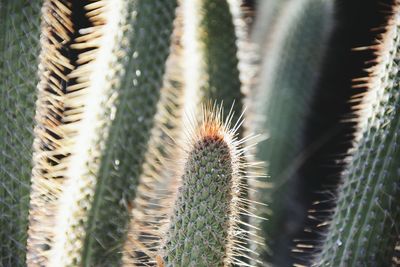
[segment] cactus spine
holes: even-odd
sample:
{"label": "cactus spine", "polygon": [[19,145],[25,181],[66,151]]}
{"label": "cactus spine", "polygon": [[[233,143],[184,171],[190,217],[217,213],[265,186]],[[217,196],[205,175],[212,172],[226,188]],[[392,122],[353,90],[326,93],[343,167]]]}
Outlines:
{"label": "cactus spine", "polygon": [[31,2],[26,0],[19,0],[15,1],[1,1],[0,6],[0,58],[0,104],[1,108],[0,117],[1,122],[0,133],[0,149],[1,153],[0,172],[0,237],[2,241],[0,247],[0,266],[25,266],[25,260],[26,254],[25,250],[27,234],[30,178],[32,168],[31,164],[36,86],[38,80],[37,69],[37,56],[39,52],[40,18],[42,1]]}
{"label": "cactus spine", "polygon": [[187,152],[184,162],[184,169],[181,177],[182,181],[170,220],[164,243],[163,258],[165,266],[226,266],[232,264],[240,254],[238,234],[237,224],[240,210],[243,204],[239,197],[239,187],[243,169],[240,161],[243,151],[239,149],[234,130],[230,130],[228,125],[221,124],[222,108],[218,111],[206,110],[203,115],[203,119],[189,135],[191,139],[188,143]]}
{"label": "cactus spine", "polygon": [[400,57],[400,2],[395,0],[394,9],[379,43],[376,45],[377,63],[371,70],[370,76],[366,82],[368,90],[360,106],[356,107],[359,111],[358,135],[355,140],[354,145],[349,157],[346,170],[343,174],[343,180],[338,192],[337,206],[331,220],[328,233],[322,245],[321,252],[316,258],[315,265],[321,266],[389,266],[393,257],[399,232],[397,223],[400,219],[400,187],[398,158],[400,158],[399,136],[400,130],[400,97],[398,80]]}

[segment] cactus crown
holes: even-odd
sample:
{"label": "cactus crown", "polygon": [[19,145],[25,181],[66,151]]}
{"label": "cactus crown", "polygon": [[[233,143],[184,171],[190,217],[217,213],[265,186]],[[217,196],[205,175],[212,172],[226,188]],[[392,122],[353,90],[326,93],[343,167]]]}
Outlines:
{"label": "cactus crown", "polygon": [[237,140],[236,131],[241,123],[237,123],[234,127],[230,129],[232,115],[227,116],[227,123],[222,123],[222,108],[217,111],[214,105],[214,108],[204,108],[202,120],[198,123],[193,124],[185,150],[184,169],[181,177],[182,181],[170,220],[162,253],[167,266],[224,266],[236,262],[241,255],[240,243],[245,234],[238,226],[240,213],[244,203],[239,194],[244,177],[242,163],[244,149],[238,149],[241,141]]}

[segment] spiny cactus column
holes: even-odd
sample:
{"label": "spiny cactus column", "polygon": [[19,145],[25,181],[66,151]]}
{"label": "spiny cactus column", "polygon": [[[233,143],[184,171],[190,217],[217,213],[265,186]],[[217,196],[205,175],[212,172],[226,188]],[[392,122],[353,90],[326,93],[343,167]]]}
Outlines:
{"label": "spiny cactus column", "polygon": [[46,0],[43,12],[41,71],[41,81],[39,85],[39,100],[37,104],[37,120],[31,205],[28,250],[28,262],[33,266],[94,266],[116,266],[121,258],[121,248],[125,235],[129,215],[127,206],[133,197],[147,146],[148,135],[152,126],[164,70],[165,60],[168,54],[175,6],[175,1],[68,1]]}
{"label": "spiny cactus column", "polygon": [[85,258],[84,265],[89,266],[116,266],[120,263],[122,256],[122,247],[127,235],[130,212],[139,178],[143,173],[143,163],[144,163],[152,128],[154,124],[165,70],[165,63],[170,50],[170,40],[175,16],[176,0],[161,1],[157,0],[129,0],[128,2],[130,16],[129,33],[124,40],[130,46],[126,47],[125,54],[128,61],[124,66],[124,73],[118,93],[118,98],[116,102],[116,111],[106,146],[106,152],[102,157],[102,165],[99,171],[99,181],[89,222],[88,232],[90,233],[85,242]]}
{"label": "spiny cactus column", "polygon": [[87,219],[93,198],[97,177],[100,156],[103,151],[108,127],[111,117],[114,91],[120,71],[119,57],[121,54],[116,53],[120,48],[123,28],[118,27],[125,17],[123,13],[124,7],[121,1],[86,1],[76,1],[66,2],[55,0],[46,0],[43,7],[42,22],[39,89],[36,110],[36,119],[32,181],[27,263],[31,266],[75,266],[80,264]]}
{"label": "spiny cactus column", "polygon": [[143,165],[143,170],[140,176],[134,200],[131,204],[129,229],[123,249],[123,266],[151,266],[155,264],[156,254],[160,249],[164,226],[166,225],[170,208],[173,203],[177,185],[176,168],[169,159],[174,158],[180,153],[180,149],[174,144],[175,140],[180,140],[183,135],[182,119],[183,115],[185,90],[182,79],[182,50],[181,45],[182,23],[182,8],[177,8],[172,37],[171,50],[167,61],[164,79],[156,114]]}
{"label": "spiny cactus column", "polygon": [[390,266],[394,252],[399,232],[398,223],[400,219],[400,167],[398,159],[400,158],[400,100],[399,75],[400,51],[400,1],[395,1],[393,13],[390,17],[385,32],[375,47],[377,55],[377,65],[371,69],[370,77],[365,81],[369,89],[362,100],[362,104],[355,108],[359,109],[359,124],[358,135],[349,156],[346,170],[343,174],[343,182],[338,191],[337,206],[331,220],[328,234],[321,245],[321,253],[316,257],[315,265],[320,266]]}
{"label": "spiny cactus column", "polygon": [[162,253],[164,264],[168,266],[226,266],[234,262],[240,255],[238,247],[236,232],[238,216],[243,204],[239,198],[239,187],[241,176],[240,156],[243,151],[238,150],[237,142],[234,136],[234,132],[220,122],[221,113],[211,113],[217,111],[206,111],[204,118],[200,125],[189,135],[192,139],[188,145],[182,177],[182,182],[170,221],[170,225],[167,232]]}
{"label": "spiny cactus column", "polygon": [[[191,101],[198,107],[202,103],[209,101],[215,101],[219,103],[223,103],[224,109],[224,115],[227,116],[233,106],[233,121],[238,121],[243,109],[240,75],[238,65],[238,56],[237,37],[235,29],[234,19],[228,1],[197,0],[193,1],[183,0],[184,20],[184,28],[183,45],[185,53],[185,79],[188,92],[187,97]],[[248,194],[247,187],[247,181],[243,180],[242,192],[241,193],[243,197],[247,198]],[[243,138],[243,129],[239,128],[239,136]],[[249,220],[245,214],[241,219],[245,222]],[[247,237],[243,237],[243,242],[247,242]],[[246,230],[245,224],[240,225]],[[232,0],[232,5],[236,4]]]}
{"label": "spiny cactus column", "polygon": [[[264,211],[264,216],[270,219],[262,224],[268,248],[263,257],[268,261],[281,266],[289,265],[293,234],[300,230],[302,226],[301,222],[306,217],[307,211],[295,199],[297,190],[299,190],[297,173],[303,156],[301,152],[305,149],[303,143],[305,127],[310,109],[311,101],[314,94],[319,70],[332,24],[332,2],[323,0],[292,0],[284,1],[278,0],[274,3],[276,14],[270,13],[270,7],[266,5],[260,5],[259,18],[256,22],[254,39],[262,56],[262,61],[257,88],[251,91],[250,100],[253,105],[249,107],[253,114],[255,121],[251,123],[255,131],[267,133],[268,137],[266,141],[259,144],[257,158],[267,162],[267,172],[273,187],[267,187],[259,192],[261,202],[269,204],[270,212]],[[274,25],[264,25],[265,19],[268,15],[274,17],[268,19]]]}
{"label": "spiny cactus column", "polygon": [[25,250],[27,234],[30,180],[31,170],[31,160],[33,136],[34,112],[36,96],[36,85],[38,81],[37,56],[39,50],[40,20],[42,1],[16,0],[18,1],[1,1],[0,6],[0,64],[0,105],[1,109],[0,116],[1,123],[0,130],[0,211],[0,266],[25,266]]}
{"label": "spiny cactus column", "polygon": [[[272,214],[262,214],[270,219],[263,223],[263,228],[270,253],[265,252],[263,258],[276,264],[287,265],[293,233],[298,230],[301,217],[305,217],[306,211],[303,207],[299,207],[293,199],[294,191],[297,187],[296,172],[299,166],[300,153],[302,149],[302,139],[307,116],[315,88],[318,69],[320,65],[331,23],[332,2],[323,0],[295,0],[291,1],[275,1],[276,14],[271,14],[268,6],[264,5],[260,6],[259,16],[260,20],[256,22],[256,30],[254,38],[258,43],[262,60],[258,87],[252,93],[250,97],[254,106],[250,107],[256,120],[252,126],[259,132],[267,132],[269,138],[258,146],[257,157],[267,162],[267,173],[271,178],[272,188],[261,189],[259,195],[262,202],[269,204]],[[268,20],[276,22],[272,25],[264,25],[267,36],[261,30],[265,15],[274,16]]]}

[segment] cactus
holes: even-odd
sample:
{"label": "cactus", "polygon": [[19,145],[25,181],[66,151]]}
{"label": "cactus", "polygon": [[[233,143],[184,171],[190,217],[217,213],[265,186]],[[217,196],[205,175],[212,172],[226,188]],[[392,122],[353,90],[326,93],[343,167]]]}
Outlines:
{"label": "cactus", "polygon": [[[99,194],[95,200],[96,208],[91,218],[91,225],[94,232],[90,236],[87,253],[93,250],[93,257],[95,265],[113,265],[121,260],[121,249],[126,235],[129,218],[129,206],[133,199],[140,174],[143,172],[142,165],[144,161],[151,128],[154,124],[154,118],[160,94],[166,59],[169,51],[172,28],[176,4],[176,0],[160,1],[134,1],[137,10],[131,12],[135,17],[133,33],[128,40],[133,45],[128,51],[129,61],[125,71],[126,75],[121,82],[121,90],[117,112],[111,130],[107,146],[107,155],[104,155],[104,161],[99,176],[102,181],[97,189]],[[90,249],[91,242],[96,250]]]}
{"label": "cactus", "polygon": [[66,266],[80,264],[81,260],[80,252],[85,234],[85,225],[93,197],[97,170],[99,166],[99,154],[102,150],[112,103],[108,99],[112,92],[109,81],[115,69],[102,69],[103,64],[114,66],[116,58],[111,53],[118,41],[116,28],[119,21],[110,22],[110,18],[119,12],[120,4],[112,7],[105,2],[75,2],[45,1],[43,8],[42,34],[41,38],[42,50],[40,58],[40,79],[37,105],[34,149],[29,234],[27,264],[40,266],[60,264]]}
{"label": "cactus", "polygon": [[[265,142],[259,143],[257,157],[267,162],[267,173],[271,178],[272,187],[267,187],[259,192],[262,202],[269,204],[270,211],[265,211],[263,216],[267,216],[271,219],[263,223],[268,250],[264,251],[263,258],[278,265],[287,265],[290,258],[290,249],[292,240],[306,214],[306,209],[296,202],[296,190],[299,190],[298,171],[305,148],[304,143],[305,126],[316,87],[318,73],[332,24],[332,2],[322,0],[293,0],[275,4],[277,10],[276,14],[270,14],[269,6],[261,6],[259,16],[260,20],[256,24],[253,39],[257,40],[261,55],[263,60],[259,76],[259,82],[250,97],[251,103],[255,106],[253,113],[255,118],[253,124],[258,132],[267,131],[268,138]],[[266,25],[269,35],[260,37],[262,24],[267,14],[278,18],[271,18],[267,21],[274,21],[275,25]],[[319,24],[321,27],[312,27]]]}
{"label": "cactus", "polygon": [[242,114],[242,100],[241,85],[239,77],[236,37],[234,21],[227,1],[195,0],[197,1],[183,1],[184,19],[184,29],[183,43],[186,59],[185,65],[186,71],[185,73],[188,93],[188,97],[195,97],[194,104],[203,103],[210,101],[224,102],[224,112],[225,116],[228,114],[233,103],[237,103],[235,105],[234,121]]}
{"label": "cactus", "polygon": [[[117,244],[122,245],[128,218],[127,204],[133,197],[140,172],[149,133],[152,126],[162,80],[164,64],[169,48],[169,42],[175,5],[175,1],[156,2],[116,1],[74,2],[65,4],[58,1],[46,1],[44,5],[41,65],[41,81],[39,85],[39,100],[37,106],[37,120],[32,191],[28,248],[28,263],[53,266],[60,264],[64,266],[114,264],[121,259]],[[151,23],[159,19],[161,27],[153,30]],[[151,14],[156,20],[149,20]],[[156,52],[158,56],[148,57]],[[57,20],[64,26],[59,27]],[[150,47],[144,46],[152,42]]]}
{"label": "cactus", "polygon": [[320,266],[389,266],[393,258],[399,231],[397,223],[400,219],[400,206],[398,201],[400,198],[399,167],[397,160],[400,156],[399,141],[400,119],[399,109],[400,97],[398,83],[398,65],[400,61],[399,15],[400,11],[400,1],[395,1],[392,14],[376,48],[377,58],[377,64],[370,71],[370,75],[366,81],[368,89],[366,95],[362,97],[362,104],[356,107],[359,111],[358,133],[348,159],[342,183],[338,190],[337,206],[331,220],[328,232],[321,246],[321,251],[315,259],[315,265]]}
{"label": "cactus", "polygon": [[[202,120],[189,135],[192,140],[188,140],[187,154],[184,161],[184,169],[181,177],[182,181],[170,220],[169,228],[166,234],[163,251],[163,261],[166,266],[226,266],[236,262],[241,254],[239,249],[240,237],[236,235],[241,232],[238,228],[237,223],[242,203],[239,189],[243,168],[240,157],[244,154],[237,144],[241,143],[236,138],[235,133],[236,129],[230,130],[228,125],[221,124],[222,108],[218,112],[205,109]],[[232,120],[228,116],[227,121]]]}
{"label": "cactus", "polygon": [[25,249],[27,234],[26,230],[28,223],[27,217],[29,204],[29,192],[31,168],[31,161],[33,134],[35,98],[36,92],[35,88],[38,80],[37,73],[37,55],[40,50],[39,42],[41,1],[30,2],[25,0],[1,1],[0,6],[0,13],[2,18],[0,22],[0,91],[1,121],[2,125],[0,133],[0,150],[1,154],[0,173],[0,237],[2,241],[0,247],[0,266],[25,266]]}
{"label": "cactus", "polygon": [[[288,265],[292,260],[290,252],[294,232],[299,230],[307,213],[306,208],[294,200],[305,192],[301,186],[306,177],[298,169],[312,152],[306,143],[310,140],[311,103],[319,103],[322,94],[315,94],[323,58],[333,22],[333,0],[267,0],[257,5],[256,24],[250,29],[251,14],[241,14],[241,0],[145,0],[36,0],[0,1],[0,87],[1,154],[0,181],[0,266],[229,266]],[[358,115],[358,134],[353,141],[336,199],[337,205],[317,250],[310,244],[298,244],[294,251],[316,253],[310,258],[315,266],[388,266],[399,262],[399,230],[396,222],[400,220],[399,148],[398,144],[400,95],[398,86],[400,1],[389,4],[394,8],[379,42],[375,45],[377,60],[368,77],[359,80],[369,91],[354,98],[354,115]],[[242,136],[266,131],[271,137],[258,148],[258,158],[266,161],[273,186],[256,178],[250,138]],[[271,220],[261,224],[263,232],[258,232],[258,214]],[[260,209],[254,197],[263,205],[270,204],[270,210]],[[249,106],[250,112],[243,115],[243,102]],[[244,126],[242,116],[250,122]],[[261,251],[267,244],[269,251]],[[259,250],[264,261],[259,260]]]}
{"label": "cactus", "polygon": [[[240,30],[239,25],[235,24],[239,1],[227,1],[198,0],[194,1],[183,1],[184,12],[184,30],[183,43],[186,53],[186,84],[188,92],[188,96],[196,99],[193,103],[205,103],[208,101],[216,101],[223,104],[224,108],[224,116],[228,115],[231,107],[233,109],[233,121],[238,121],[242,115],[243,109],[243,101],[242,84],[240,78],[238,54],[238,35]],[[243,180],[241,188],[241,195],[244,199],[249,197],[247,180]],[[249,214],[241,214],[241,226],[246,233]],[[243,138],[243,128],[239,128],[239,138]],[[242,240],[244,243],[249,241]]]}
{"label": "cactus", "polygon": [[149,148],[146,152],[145,160],[143,164],[143,171],[139,178],[139,182],[135,198],[130,209],[131,217],[129,225],[129,229],[123,250],[123,266],[151,266],[155,264],[155,260],[160,247],[163,233],[162,230],[167,222],[167,215],[175,195],[177,180],[174,174],[176,166],[171,166],[169,158],[176,157],[180,152],[174,144],[174,140],[180,140],[182,136],[182,117],[185,104],[184,99],[185,92],[182,79],[179,74],[182,72],[182,56],[181,39],[182,29],[181,8],[177,8],[177,16],[174,25],[174,32],[172,38],[171,52],[167,61],[163,87],[161,91],[160,99],[155,118],[155,125],[152,130],[149,142]]}

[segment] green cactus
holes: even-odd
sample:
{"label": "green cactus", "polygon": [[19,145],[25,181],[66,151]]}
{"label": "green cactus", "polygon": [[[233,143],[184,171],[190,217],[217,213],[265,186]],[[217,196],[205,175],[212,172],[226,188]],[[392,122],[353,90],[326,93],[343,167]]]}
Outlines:
{"label": "green cactus", "polygon": [[121,260],[121,250],[129,217],[127,206],[134,196],[136,185],[147,146],[148,136],[152,126],[160,91],[166,58],[168,54],[176,1],[90,1],[66,3],[46,0],[43,13],[44,23],[43,29],[41,82],[39,86],[39,99],[37,107],[38,121],[35,145],[33,180],[31,199],[30,225],[28,245],[28,263],[40,265],[84,266],[115,265]]}
{"label": "green cactus", "polygon": [[170,220],[169,226],[164,243],[163,254],[163,259],[165,266],[225,266],[234,262],[238,253],[235,242],[237,238],[237,222],[240,209],[239,189],[240,179],[240,155],[233,131],[229,131],[220,121],[221,114],[206,111],[203,120],[191,135],[192,139],[189,144],[182,177],[182,183]]}
{"label": "green cactus", "polygon": [[29,190],[31,170],[31,161],[36,93],[36,85],[38,80],[37,55],[40,50],[39,42],[40,26],[40,18],[42,1],[31,2],[27,0],[19,0],[15,1],[0,1],[0,8],[0,64],[0,104],[1,108],[0,117],[2,125],[0,132],[0,150],[1,154],[0,171],[0,237],[2,241],[0,247],[0,266],[25,266],[25,249],[27,234],[29,198]]}
{"label": "green cactus", "polygon": [[398,18],[400,11],[400,3],[395,0],[394,9],[384,33],[376,47],[378,57],[376,66],[372,68],[370,75],[366,83],[368,90],[362,100],[362,104],[357,107],[359,114],[358,134],[355,139],[353,148],[347,161],[347,166],[343,176],[342,184],[338,190],[337,206],[331,220],[328,233],[321,246],[321,253],[316,257],[315,265],[320,266],[390,266],[394,253],[399,232],[398,225],[400,218],[400,187],[398,158],[400,158],[399,136],[400,128],[400,96],[398,79],[399,75],[400,51],[400,24]]}
{"label": "green cactus", "polygon": [[[306,121],[316,86],[318,74],[332,23],[332,2],[323,0],[295,0],[291,1],[274,1],[277,12],[272,15],[268,6],[260,6],[259,15],[260,20],[256,22],[254,39],[258,41],[258,45],[263,59],[257,86],[251,93],[250,99],[255,108],[253,112],[257,124],[251,123],[257,132],[267,132],[268,139],[258,145],[257,157],[267,162],[267,173],[271,178],[272,188],[268,187],[259,191],[262,202],[269,204],[270,211],[264,211],[264,215],[270,219],[264,222],[263,226],[269,251],[265,251],[263,257],[272,263],[285,265],[289,258],[292,239],[295,232],[299,230],[300,222],[306,213],[303,207],[299,206],[294,199],[297,186],[297,173],[304,148],[303,141]],[[274,25],[262,25],[267,14],[274,16],[267,21],[274,21]],[[256,36],[262,33],[261,27],[266,27],[269,34],[265,36]]]}
{"label": "green cactus", "polygon": [[112,52],[119,43],[118,20],[110,22],[110,17],[119,13],[120,5],[111,6],[104,2],[75,2],[45,1],[43,7],[41,44],[39,93],[36,110],[36,119],[31,197],[30,218],[27,260],[28,265],[44,266],[49,265],[75,266],[81,264],[81,253],[88,213],[90,209],[97,180],[96,175],[100,163],[98,154],[102,152],[107,132],[112,105],[109,97],[113,92],[111,80],[115,77],[115,68],[105,69],[102,65],[118,66],[116,57]]}
{"label": "green cactus", "polygon": [[175,193],[176,179],[173,169],[168,158],[176,157],[180,152],[178,148],[174,144],[174,140],[179,140],[182,136],[182,118],[184,106],[184,98],[185,92],[181,75],[182,69],[182,50],[180,44],[182,28],[181,12],[181,8],[178,8],[174,25],[174,31],[172,37],[172,44],[170,54],[167,61],[164,82],[159,101],[155,118],[155,125],[151,132],[148,148],[143,165],[143,171],[140,176],[135,198],[132,204],[130,224],[123,250],[123,266],[152,266],[155,262],[156,256],[159,251],[163,234],[162,230],[167,221],[166,217],[169,211],[169,207]]}
{"label": "green cactus", "polygon": [[121,250],[126,235],[129,219],[129,205],[133,200],[139,178],[143,171],[143,166],[151,129],[154,125],[154,118],[160,96],[166,60],[170,49],[170,38],[177,4],[175,0],[161,1],[154,0],[150,1],[129,1],[136,8],[131,11],[134,18],[133,30],[128,39],[131,44],[127,52],[129,60],[126,66],[125,75],[121,83],[116,116],[111,127],[109,139],[107,145],[107,153],[103,155],[103,163],[99,176],[102,182],[98,184],[97,194],[90,222],[89,232],[92,233],[87,240],[88,244],[86,253],[93,262],[87,260],[86,265],[106,266],[114,265],[121,260]]}
{"label": "green cactus", "polygon": [[[186,68],[186,85],[188,90],[197,97],[197,104],[209,101],[216,101],[223,104],[224,108],[224,115],[227,116],[233,107],[233,121],[238,121],[243,111],[243,101],[242,84],[240,78],[238,52],[238,30],[235,26],[235,21],[234,10],[237,9],[238,1],[227,1],[197,0],[195,1],[183,1],[184,11],[184,46],[186,50],[188,62]],[[246,180],[242,180],[241,194],[243,198],[248,198],[248,186]],[[248,214],[244,214],[240,217],[242,222],[241,226],[245,232],[248,228],[245,226],[248,222]],[[239,128],[239,137],[243,138],[243,128]]]}
{"label": "green cactus", "polygon": [[224,102],[224,114],[227,116],[234,102],[235,103],[234,122],[242,114],[242,102],[241,83],[239,77],[238,62],[235,26],[228,1],[197,0],[195,1],[183,1],[184,15],[184,34],[183,45],[185,49],[187,59],[186,68],[186,81],[188,90],[193,92],[198,99],[196,104],[210,101]]}
{"label": "green cactus", "polygon": [[[317,103],[319,95],[314,94],[333,20],[333,0],[267,0],[259,2],[256,23],[251,31],[240,12],[241,0],[46,0],[38,1],[0,1],[0,101],[1,111],[0,150],[0,266],[220,266],[289,265],[293,235],[302,225],[307,210],[293,199],[299,194],[299,168],[311,150],[305,145],[306,129],[311,103]],[[337,206],[317,253],[311,259],[316,266],[387,266],[398,263],[400,206],[399,164],[400,102],[398,66],[400,62],[400,0],[392,4],[394,10],[375,49],[378,56],[370,76],[360,79],[368,89],[367,93],[354,100],[359,117],[358,132],[348,157],[342,183],[338,189]],[[273,186],[256,178],[248,138],[243,138],[244,133],[262,133],[266,131],[270,138],[258,148],[258,158],[266,161]],[[248,104],[250,111],[248,129],[242,126],[243,100]],[[271,219],[262,224],[262,238],[257,237],[258,213]],[[270,210],[261,210],[252,197],[270,205]],[[265,244],[271,251],[263,251],[264,263],[258,262],[258,253]],[[214,107],[200,109],[205,103],[216,103]],[[253,81],[251,75],[257,72],[258,76]]]}

